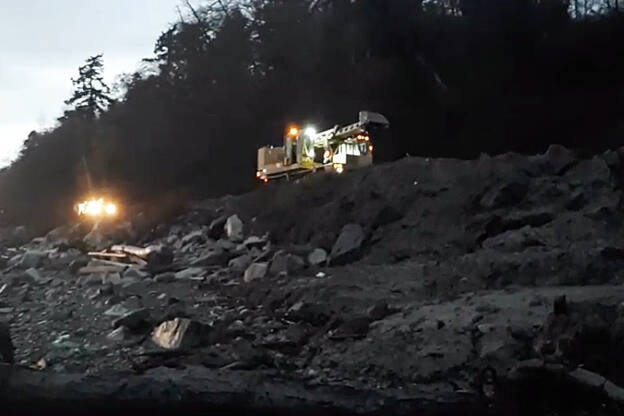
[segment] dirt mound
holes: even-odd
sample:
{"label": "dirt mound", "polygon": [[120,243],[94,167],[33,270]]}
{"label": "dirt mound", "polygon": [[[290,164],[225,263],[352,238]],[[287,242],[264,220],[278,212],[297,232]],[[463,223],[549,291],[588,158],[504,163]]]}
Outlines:
{"label": "dirt mound", "polygon": [[[510,154],[469,160],[409,158],[340,175],[313,175],[294,183],[272,184],[245,195],[200,202],[174,220],[136,238],[136,232],[89,233],[89,241],[169,246],[175,254],[171,262],[156,269],[140,264],[95,261],[59,236],[37,239],[19,247],[6,247],[0,312],[10,321],[16,362],[51,374],[85,372],[113,390],[105,375],[111,371],[144,374],[175,368],[176,377],[188,377],[180,388],[193,390],[193,377],[223,383],[215,374],[243,374],[250,377],[244,386],[233,386],[229,398],[288,380],[300,403],[319,404],[305,395],[312,386],[337,386],[364,396],[379,393],[380,403],[398,399],[404,412],[440,409],[441,403],[519,404],[518,385],[536,375],[555,380],[540,403],[551,407],[559,387],[561,395],[590,391],[594,403],[624,404],[621,374],[624,361],[621,331],[622,319],[624,248],[622,201],[623,149],[582,160],[561,146],[551,146],[545,154],[530,157]],[[279,403],[291,403],[275,392],[265,392]],[[362,413],[384,409],[384,405],[359,408]],[[340,411],[357,411],[348,399]],[[34,396],[46,381],[28,387]],[[12,391],[25,391],[15,380]],[[141,382],[128,375],[129,384]],[[450,415],[457,407],[445,407]],[[600,348],[590,340],[600,339]]]}

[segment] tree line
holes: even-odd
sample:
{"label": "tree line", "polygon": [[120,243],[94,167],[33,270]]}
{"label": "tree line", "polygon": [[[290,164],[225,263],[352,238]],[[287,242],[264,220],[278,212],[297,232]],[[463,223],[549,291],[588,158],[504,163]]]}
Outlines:
{"label": "tree line", "polygon": [[101,76],[105,60],[102,55],[90,56],[78,70],[74,94],[65,102],[69,107],[53,129],[30,133],[17,160],[0,173],[0,198],[3,223],[26,223],[43,229],[67,218],[72,203],[91,189],[109,189],[134,202],[181,198],[209,197],[251,190],[255,183],[256,148],[266,144],[279,144],[286,125],[292,121],[309,122],[324,128],[355,120],[360,109],[382,112],[391,121],[391,131],[376,141],[376,160],[389,161],[406,155],[470,158],[486,153],[542,151],[553,142],[585,151],[620,146],[624,133],[624,20],[618,0],[341,0],[222,0],[183,5],[178,22],[165,29],[155,42],[153,56],[144,58],[142,68],[123,77],[121,95],[113,99]]}

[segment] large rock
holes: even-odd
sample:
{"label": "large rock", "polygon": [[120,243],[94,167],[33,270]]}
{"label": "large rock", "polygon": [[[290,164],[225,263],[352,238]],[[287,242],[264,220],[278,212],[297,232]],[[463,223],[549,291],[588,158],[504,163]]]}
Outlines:
{"label": "large rock", "polygon": [[14,363],[14,358],[15,348],[11,338],[9,323],[0,321],[0,362],[12,364]]}
{"label": "large rock", "polygon": [[227,251],[235,251],[238,245],[238,244],[235,243],[226,239],[220,239],[215,242],[215,247]]}
{"label": "large rock", "polygon": [[28,250],[22,255],[16,263],[15,266],[22,269],[37,268],[41,266],[44,261],[48,257],[48,253],[38,250]]}
{"label": "large rock", "polygon": [[250,236],[243,242],[243,246],[248,249],[249,249],[255,248],[260,249],[267,245],[268,240],[267,236],[261,237],[254,236]]}
{"label": "large rock", "polygon": [[330,318],[330,312],[327,307],[327,305],[300,301],[297,302],[289,308],[286,314],[286,318],[295,322],[301,322],[310,324],[316,326],[320,326],[326,323]]}
{"label": "large rock", "polygon": [[191,267],[186,269],[179,271],[175,273],[175,279],[185,280],[190,279],[198,280],[203,278],[206,274],[205,268],[197,267]]}
{"label": "large rock", "polygon": [[566,172],[565,178],[574,185],[583,185],[597,188],[605,186],[610,184],[612,177],[611,170],[605,160],[600,157],[596,156],[591,159],[581,161]]}
{"label": "large rock", "polygon": [[111,242],[104,234],[102,227],[98,221],[93,227],[91,231],[84,236],[83,241],[85,243],[91,248],[95,250],[105,249]]}
{"label": "large rock", "polygon": [[52,244],[62,242],[68,242],[70,238],[70,226],[62,226],[54,229],[47,233],[45,237],[45,243]]}
{"label": "large rock", "polygon": [[262,278],[266,276],[268,269],[268,263],[262,262],[260,263],[254,263],[249,266],[245,271],[244,276],[244,281],[248,283]]}
{"label": "large rock", "polygon": [[216,240],[220,238],[223,235],[225,226],[227,220],[227,216],[221,216],[212,221],[209,226],[208,231],[208,235],[211,239]]}
{"label": "large rock", "polygon": [[[190,403],[203,408],[209,413],[224,413],[222,409],[235,409],[237,414],[278,414],[272,409],[284,409],[279,414],[337,414],[345,415],[366,414],[403,416],[418,414],[463,414],[472,415],[488,413],[482,398],[472,392],[432,391],[421,389],[418,394],[404,395],[398,401],[395,394],[374,389],[345,387],[324,383],[311,387],[310,383],[273,376],[261,376],[255,371],[217,371],[206,367],[211,357],[208,353],[201,360],[203,365],[185,365],[183,369],[161,366],[143,374],[134,374],[126,372],[76,373],[67,374],[52,372],[45,373],[24,367],[19,367],[7,369],[0,367],[0,376],[9,373],[13,376],[0,392],[0,398],[12,414],[33,414],[33,403],[51,402],[56,409],[65,404],[75,404],[80,406],[80,414],[96,414],[101,411],[103,403],[132,402],[142,403],[141,408],[150,414],[163,412],[163,410],[186,413]],[[221,368],[224,360],[215,360]],[[250,357],[258,349],[251,348]]]}
{"label": "large rock", "polygon": [[398,208],[392,205],[385,205],[380,209],[375,217],[372,222],[372,226],[375,228],[400,220],[404,215],[402,211]]}
{"label": "large rock", "polygon": [[204,230],[198,229],[200,230],[195,230],[185,235],[181,240],[181,243],[184,247],[184,245],[188,245],[194,243],[202,243],[206,241],[206,236],[203,231]]}
{"label": "large rock", "polygon": [[539,157],[539,164],[543,171],[548,175],[560,175],[577,162],[574,152],[561,145],[555,144],[554,145],[550,145],[545,153]]}
{"label": "large rock", "polygon": [[176,280],[176,273],[172,272],[163,272],[165,273],[156,274],[158,275],[154,276],[154,281],[160,283],[168,283],[172,282]]}
{"label": "large rock", "polygon": [[192,261],[191,265],[195,267],[223,266],[227,263],[229,256],[224,250],[217,246],[209,248],[205,251],[201,253],[199,257]]}
{"label": "large rock", "polygon": [[174,251],[170,246],[161,244],[151,245],[145,248],[147,265],[152,270],[157,270],[170,265],[174,260]]}
{"label": "large rock", "polygon": [[129,312],[121,316],[113,321],[112,325],[114,329],[118,328],[122,326],[127,328],[133,330],[137,329],[144,325],[149,318],[150,314],[149,310],[144,308],[140,308]]}
{"label": "large rock", "polygon": [[529,190],[529,186],[530,182],[528,176],[520,172],[514,172],[510,177],[503,180],[501,184],[496,185],[490,188],[483,196],[480,201],[480,205],[484,208],[489,209],[493,209],[511,205],[520,202],[527,194]]}
{"label": "large rock", "polygon": [[132,224],[129,222],[125,222],[117,224],[111,224],[97,221],[93,226],[90,232],[86,234],[82,240],[91,248],[95,250],[99,250],[107,248],[113,244],[121,242],[136,240],[136,231],[132,228]]}
{"label": "large rock", "polygon": [[620,154],[616,151],[610,150],[608,150],[603,153],[602,157],[610,168],[614,170],[618,170],[618,169],[621,165],[621,158]]}
{"label": "large rock", "polygon": [[326,263],[328,256],[327,252],[323,249],[321,248],[317,248],[310,252],[307,257],[307,261],[310,266],[320,266]]}
{"label": "large rock", "polygon": [[253,261],[253,259],[249,254],[244,254],[244,255],[234,258],[229,261],[228,266],[233,272],[237,273],[241,273],[245,271],[249,267]]}
{"label": "large rock", "polygon": [[365,234],[363,228],[358,224],[351,223],[344,226],[332,248],[329,261],[331,265],[345,264],[356,260],[362,255],[362,246],[365,239]]}
{"label": "large rock", "polygon": [[25,226],[18,226],[16,227],[8,227],[0,229],[0,244],[14,247],[19,246],[25,244],[31,240],[36,236],[30,228]]}
{"label": "large rock", "polygon": [[34,268],[30,268],[26,270],[22,273],[21,279],[25,282],[26,282],[30,284],[37,284],[45,282],[38,270]]}
{"label": "large rock", "polygon": [[540,239],[539,233],[530,227],[527,226],[520,229],[507,231],[490,238],[484,240],[482,244],[483,248],[511,252],[520,252],[529,247],[542,246],[546,245]]}
{"label": "large rock", "polygon": [[228,217],[225,223],[225,231],[228,238],[229,239],[234,242],[242,242],[244,237],[244,229],[242,220],[237,215],[233,215]]}
{"label": "large rock", "polygon": [[296,273],[300,271],[305,267],[305,263],[303,259],[296,255],[288,253],[283,250],[279,250],[281,251],[276,252],[271,260],[270,273],[274,275],[278,275],[282,274],[286,275]]}
{"label": "large rock", "polygon": [[197,347],[204,343],[206,339],[208,327],[196,321],[185,318],[177,318],[163,322],[155,328],[152,334],[152,341],[158,346],[169,350],[184,349]]}

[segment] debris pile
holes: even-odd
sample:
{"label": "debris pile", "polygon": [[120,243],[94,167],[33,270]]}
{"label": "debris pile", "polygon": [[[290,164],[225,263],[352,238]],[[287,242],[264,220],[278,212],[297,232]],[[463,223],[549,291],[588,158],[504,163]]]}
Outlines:
{"label": "debris pile", "polygon": [[[624,246],[622,199],[622,149],[582,160],[561,146],[551,146],[546,153],[531,157],[509,154],[469,161],[413,158],[334,176],[317,175],[243,195],[199,202],[184,214],[161,226],[147,243],[126,224],[111,230],[65,227],[40,238],[18,240],[21,230],[8,231],[2,247],[3,271],[0,286],[0,320],[10,324],[12,344],[0,344],[3,360],[51,374],[83,373],[97,376],[112,371],[149,375],[167,368],[180,372],[202,371],[254,375],[264,380],[290,380],[306,386],[336,386],[393,397],[426,397],[431,403],[452,400],[504,401],[512,387],[502,387],[528,374],[555,373],[577,385],[590,385],[610,403],[624,403],[618,386],[623,386]],[[485,393],[485,371],[497,380],[495,393]],[[11,339],[0,330],[0,340]]]}

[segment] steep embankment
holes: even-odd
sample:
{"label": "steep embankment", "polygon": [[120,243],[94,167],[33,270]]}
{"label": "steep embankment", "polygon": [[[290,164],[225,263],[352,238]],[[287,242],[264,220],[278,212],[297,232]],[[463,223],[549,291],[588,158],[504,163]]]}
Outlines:
{"label": "steep embankment", "polygon": [[[317,175],[296,183],[272,185],[248,194],[197,203],[188,213],[142,238],[175,249],[176,262],[157,272],[133,266],[93,264],[80,270],[88,261],[63,238],[68,232],[59,230],[12,253],[3,276],[7,286],[0,293],[1,310],[11,322],[17,360],[45,367],[45,377],[22,370],[9,381],[7,392],[16,397],[46,396],[64,388],[64,397],[110,397],[147,399],[156,391],[177,391],[181,396],[217,405],[245,404],[253,410],[262,404],[295,412],[329,406],[340,412],[414,411],[452,414],[467,403],[518,407],[525,378],[538,373],[550,393],[525,404],[554,406],[560,386],[593,394],[593,404],[624,402],[624,378],[624,320],[622,276],[624,249],[621,178],[624,152],[608,152],[588,160],[577,160],[569,150],[556,146],[533,158],[510,154],[471,161],[411,158],[342,175]],[[100,387],[81,391],[63,373],[88,372]],[[496,375],[495,382],[486,383],[487,375]]]}

